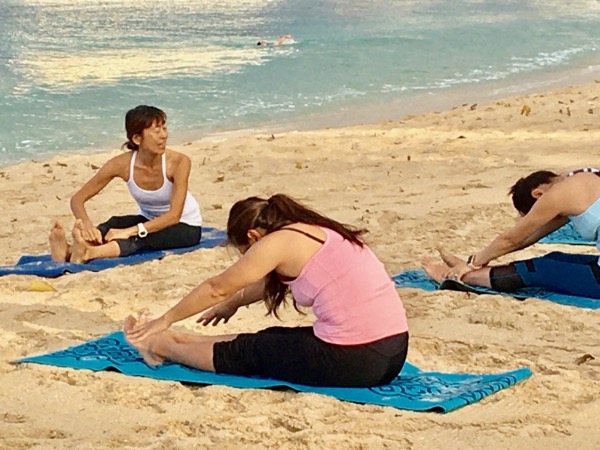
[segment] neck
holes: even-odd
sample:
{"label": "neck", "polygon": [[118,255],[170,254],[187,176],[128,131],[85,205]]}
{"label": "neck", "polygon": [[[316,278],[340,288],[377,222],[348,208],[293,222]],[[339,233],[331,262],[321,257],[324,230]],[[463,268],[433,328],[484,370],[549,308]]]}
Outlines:
{"label": "neck", "polygon": [[153,167],[160,166],[162,162],[162,154],[156,154],[141,150],[138,150],[137,159],[142,165],[153,168]]}

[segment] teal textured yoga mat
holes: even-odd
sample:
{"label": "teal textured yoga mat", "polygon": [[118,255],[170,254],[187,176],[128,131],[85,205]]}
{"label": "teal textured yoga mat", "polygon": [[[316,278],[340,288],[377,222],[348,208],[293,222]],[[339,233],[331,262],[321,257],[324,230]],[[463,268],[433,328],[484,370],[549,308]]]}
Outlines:
{"label": "teal textured yoga mat", "polygon": [[145,363],[137,351],[126,342],[122,332],[115,332],[104,337],[56,352],[20,359],[18,363],[35,363],[97,371],[106,370],[115,370],[127,375],[207,385],[223,385],[239,388],[265,388],[288,387],[297,391],[316,393],[333,397],[350,402],[388,406],[406,410],[446,412],[474,403],[489,395],[513,385],[531,376],[532,372],[527,367],[496,374],[458,374],[422,371],[407,362],[400,375],[391,384],[370,388],[332,388],[305,386],[267,378],[226,375],[207,372],[168,362],[159,366],[150,366]]}
{"label": "teal textured yoga mat", "polygon": [[582,245],[596,245],[596,242],[583,238],[573,227],[571,223],[567,223],[567,224],[550,234],[540,240],[539,243],[552,244],[559,244]]}

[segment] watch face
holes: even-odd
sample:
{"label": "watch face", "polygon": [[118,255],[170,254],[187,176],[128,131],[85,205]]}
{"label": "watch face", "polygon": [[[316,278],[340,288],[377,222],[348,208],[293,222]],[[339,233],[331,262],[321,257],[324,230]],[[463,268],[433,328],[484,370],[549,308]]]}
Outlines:
{"label": "watch face", "polygon": [[138,236],[142,238],[146,237],[148,233],[148,232],[145,227],[142,223],[140,223],[137,225],[138,229]]}

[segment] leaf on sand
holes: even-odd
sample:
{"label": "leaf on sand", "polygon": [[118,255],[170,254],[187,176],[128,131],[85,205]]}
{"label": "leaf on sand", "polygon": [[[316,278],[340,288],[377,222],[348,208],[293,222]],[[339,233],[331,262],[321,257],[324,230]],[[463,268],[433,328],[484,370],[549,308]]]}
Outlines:
{"label": "leaf on sand", "polygon": [[28,290],[30,291],[39,292],[47,292],[56,291],[56,289],[51,285],[41,280],[33,280],[30,285]]}

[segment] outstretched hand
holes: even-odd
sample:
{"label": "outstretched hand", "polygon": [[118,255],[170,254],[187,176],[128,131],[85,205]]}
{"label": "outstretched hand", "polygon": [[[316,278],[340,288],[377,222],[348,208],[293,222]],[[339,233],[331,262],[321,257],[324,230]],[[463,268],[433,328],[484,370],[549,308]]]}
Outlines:
{"label": "outstretched hand", "polygon": [[164,316],[160,316],[162,317],[149,321],[145,321],[139,320],[135,326],[131,329],[126,331],[127,339],[132,342],[140,342],[152,335],[159,333],[168,329],[171,325],[164,318]]}
{"label": "outstretched hand", "polygon": [[467,273],[472,272],[472,269],[468,266],[466,262],[462,261],[461,262],[452,267],[445,273],[444,278],[457,280],[458,281],[462,280],[462,279]]}
{"label": "outstretched hand", "polygon": [[214,327],[219,324],[222,319],[223,323],[227,323],[230,318],[237,312],[238,308],[237,306],[228,304],[227,301],[216,305],[204,313],[201,317],[197,319],[196,323],[202,323],[203,326],[206,326],[212,322]]}
{"label": "outstretched hand", "polygon": [[105,237],[106,242],[108,242],[121,239],[123,240],[127,239],[132,236],[131,232],[127,229],[115,229],[111,228],[107,233]]}
{"label": "outstretched hand", "polygon": [[82,237],[86,242],[99,245],[103,243],[102,235],[99,229],[90,224],[86,226],[87,225],[82,224],[80,228]]}

